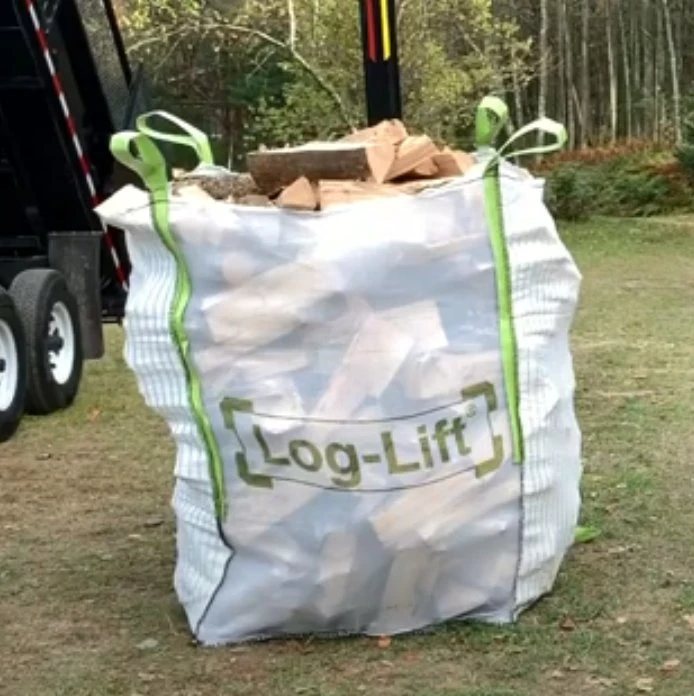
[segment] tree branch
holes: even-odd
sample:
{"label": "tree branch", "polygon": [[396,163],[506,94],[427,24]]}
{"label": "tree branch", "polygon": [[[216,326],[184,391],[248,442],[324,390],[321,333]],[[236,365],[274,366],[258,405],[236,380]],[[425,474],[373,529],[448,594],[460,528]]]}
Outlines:
{"label": "tree branch", "polygon": [[164,40],[172,38],[175,36],[183,34],[189,30],[189,26],[181,26],[166,32],[159,32],[153,35],[143,39],[135,43],[128,45],[128,51],[136,52],[153,44],[158,43]]}
{"label": "tree branch", "polygon": [[296,43],[296,15],[295,11],[294,0],[287,0],[287,8],[289,24],[288,41],[288,46],[291,51],[295,51]]}
{"label": "tree branch", "polygon": [[202,27],[208,30],[225,30],[231,33],[255,37],[288,53],[292,58],[315,82],[332,100],[336,106],[344,123],[351,129],[354,124],[342,99],[337,91],[289,42],[282,41],[263,31],[239,25],[214,24]]}
{"label": "tree branch", "polygon": [[[285,52],[298,64],[331,99],[337,108],[343,122],[350,130],[354,129],[355,125],[341,97],[335,88],[301,54],[296,48],[296,21],[293,0],[288,0],[288,8],[290,15],[289,39],[285,42],[264,31],[241,25],[224,23],[204,23],[195,27],[196,38],[199,38],[199,33],[215,32],[224,31],[232,34],[250,36],[260,40]],[[128,50],[135,52],[156,43],[175,37],[183,38],[186,32],[192,31],[190,26],[181,26],[164,33],[160,32],[131,45]]]}
{"label": "tree branch", "polygon": [[411,0],[400,0],[396,12],[396,25],[399,29],[403,20],[404,12],[406,8],[408,3]]}

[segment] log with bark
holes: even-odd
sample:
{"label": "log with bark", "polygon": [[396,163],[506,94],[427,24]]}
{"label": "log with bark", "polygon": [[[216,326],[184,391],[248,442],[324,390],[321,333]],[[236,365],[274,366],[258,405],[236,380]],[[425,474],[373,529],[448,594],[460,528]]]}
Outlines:
{"label": "log with bark", "polygon": [[298,147],[258,151],[250,154],[248,158],[249,172],[261,191],[267,195],[273,196],[302,176],[313,182],[324,179],[384,182],[395,160],[395,147],[389,142],[358,143],[345,142],[341,143],[311,143]]}

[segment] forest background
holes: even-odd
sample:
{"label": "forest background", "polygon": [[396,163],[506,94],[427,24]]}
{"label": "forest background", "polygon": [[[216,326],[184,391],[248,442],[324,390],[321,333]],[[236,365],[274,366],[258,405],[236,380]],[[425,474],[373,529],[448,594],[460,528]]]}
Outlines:
{"label": "forest background", "polygon": [[[404,112],[407,125],[457,147],[471,148],[474,111],[481,97],[492,92],[507,101],[516,127],[544,114],[565,124],[571,140],[565,153],[525,164],[548,180],[548,203],[557,217],[574,220],[591,214],[643,216],[690,210],[694,207],[694,41],[694,3],[684,0],[398,0],[396,5]],[[364,122],[365,106],[358,2],[351,0],[116,0],[117,11],[133,61],[145,64],[152,101],[205,129],[214,141],[218,160],[243,170],[247,152],[261,145],[274,146],[337,136]]]}

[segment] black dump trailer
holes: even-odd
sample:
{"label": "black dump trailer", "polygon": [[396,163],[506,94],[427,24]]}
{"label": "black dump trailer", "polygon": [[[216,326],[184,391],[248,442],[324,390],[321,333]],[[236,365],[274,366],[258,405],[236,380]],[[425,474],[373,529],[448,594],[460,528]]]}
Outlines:
{"label": "black dump trailer", "polygon": [[104,353],[102,322],[119,320],[123,314],[130,269],[123,234],[117,230],[102,228],[93,208],[127,180],[127,173],[119,170],[108,149],[112,133],[132,127],[135,115],[143,110],[140,72],[132,74],[110,0],[0,0],[0,443],[12,435],[24,411],[35,414],[47,414],[72,404],[80,385],[83,360],[99,359]]}
{"label": "black dump trailer", "polygon": [[[123,316],[130,268],[122,231],[102,228],[93,210],[96,205],[131,178],[112,158],[108,146],[112,133],[133,128],[136,115],[145,111],[142,69],[132,73],[110,0],[0,0],[0,443],[12,436],[24,411],[44,415],[71,405],[80,386],[83,360],[99,359],[104,353],[103,321],[117,321]],[[363,54],[369,124],[402,115],[394,0],[360,0]]]}

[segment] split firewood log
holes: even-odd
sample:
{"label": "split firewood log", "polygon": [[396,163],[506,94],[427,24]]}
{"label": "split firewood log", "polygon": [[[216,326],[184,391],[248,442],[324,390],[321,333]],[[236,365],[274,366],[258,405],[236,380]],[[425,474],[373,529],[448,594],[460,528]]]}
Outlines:
{"label": "split firewood log", "polygon": [[317,186],[309,181],[307,178],[302,176],[296,180],[286,188],[282,192],[278,197],[276,202],[279,207],[307,211],[315,211],[319,206],[319,195]]}
{"label": "split firewood log", "polygon": [[250,153],[248,157],[248,165],[250,173],[261,192],[270,196],[274,196],[301,176],[315,183],[323,179],[364,181],[369,180],[382,183],[388,174],[395,159],[395,147],[387,142],[360,143],[342,142],[316,142],[292,148],[274,149]]}

